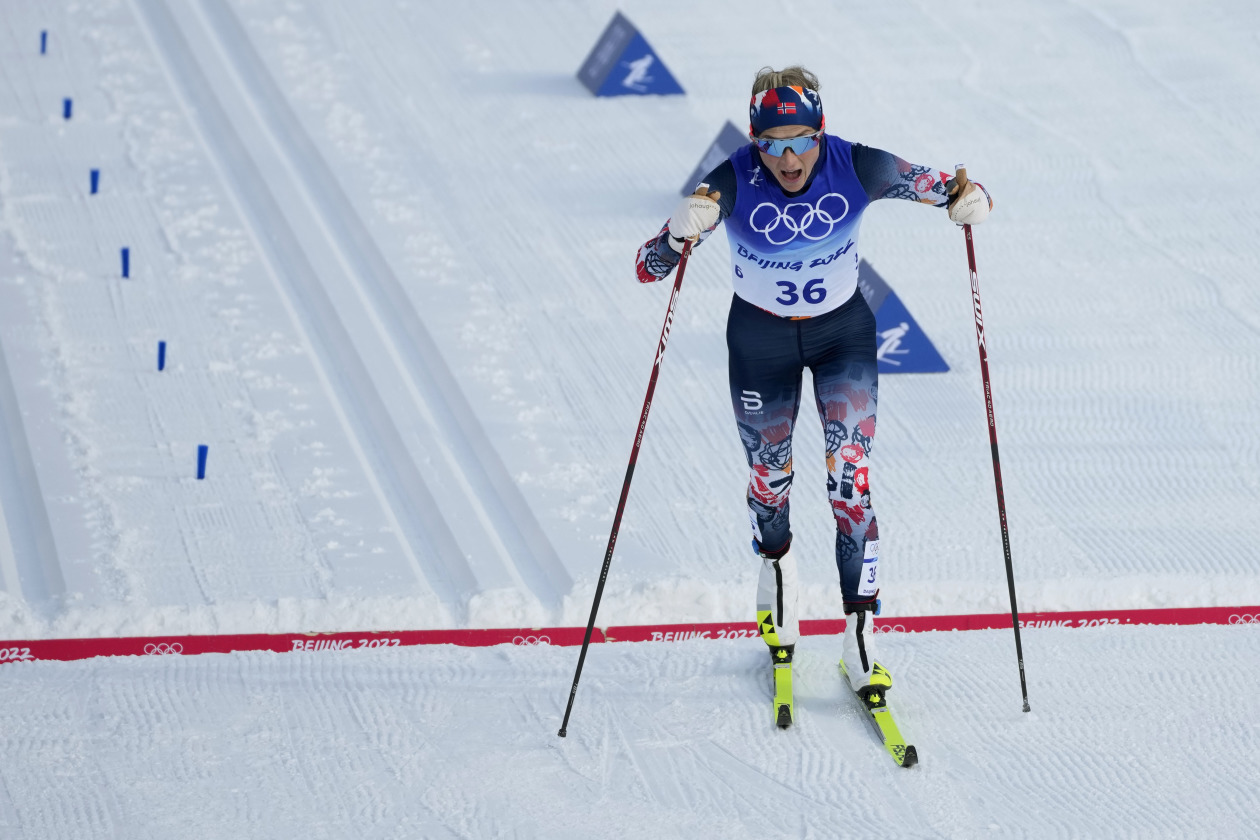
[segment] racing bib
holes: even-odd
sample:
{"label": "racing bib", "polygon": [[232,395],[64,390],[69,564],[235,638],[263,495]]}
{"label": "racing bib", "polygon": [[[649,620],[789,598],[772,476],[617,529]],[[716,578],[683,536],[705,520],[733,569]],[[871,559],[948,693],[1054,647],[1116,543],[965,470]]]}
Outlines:
{"label": "racing bib", "polygon": [[850,143],[826,134],[809,189],[799,196],[786,196],[771,173],[762,168],[759,152],[750,143],[730,156],[739,181],[735,206],[725,223],[731,253],[734,290],[745,301],[784,317],[821,315],[842,305],[856,290],[859,258],[857,240],[861,217],[869,201],[853,169]]}

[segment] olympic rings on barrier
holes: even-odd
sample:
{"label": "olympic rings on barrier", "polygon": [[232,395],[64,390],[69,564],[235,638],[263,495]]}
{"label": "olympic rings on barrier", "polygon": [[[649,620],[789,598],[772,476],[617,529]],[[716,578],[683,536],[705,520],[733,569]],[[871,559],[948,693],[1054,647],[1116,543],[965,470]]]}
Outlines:
{"label": "olympic rings on barrier", "polygon": [[147,655],[179,655],[183,653],[182,645],[178,643],[160,643],[158,644],[150,643],[145,645],[144,652]]}
{"label": "olympic rings on barrier", "polygon": [[536,646],[540,644],[551,644],[551,639],[547,636],[534,636],[515,636],[512,643],[519,646]]}
{"label": "olympic rings on barrier", "polygon": [[[832,234],[835,225],[846,218],[850,208],[847,198],[837,193],[829,193],[819,198],[814,205],[801,202],[788,204],[781,209],[772,202],[762,202],[749,215],[748,225],[752,231],[763,234],[772,245],[784,245],[792,241],[799,235],[813,241],[821,240]],[[823,202],[834,197],[844,203],[838,217],[822,207]],[[804,212],[793,216],[793,208],[805,208]],[[768,218],[762,209],[768,207],[773,216]],[[787,235],[784,239],[784,233],[770,235],[781,227]],[[819,228],[813,233],[808,230],[818,222]],[[759,213],[764,224],[758,224]],[[840,209],[833,201],[833,209]],[[825,231],[821,229],[821,225],[826,225]]]}
{"label": "olympic rings on barrier", "polygon": [[877,624],[872,624],[871,629],[871,634],[884,634],[898,632],[907,632],[905,626],[900,624],[881,627]]}
{"label": "olympic rings on barrier", "polygon": [[1260,624],[1260,614],[1256,615],[1248,614],[1234,614],[1229,617],[1229,624],[1234,625],[1249,625]]}

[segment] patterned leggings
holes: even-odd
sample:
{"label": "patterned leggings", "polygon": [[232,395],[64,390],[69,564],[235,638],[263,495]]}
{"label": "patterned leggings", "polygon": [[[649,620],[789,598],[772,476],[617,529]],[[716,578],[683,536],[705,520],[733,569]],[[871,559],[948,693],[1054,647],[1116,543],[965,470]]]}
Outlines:
{"label": "patterned leggings", "polygon": [[874,316],[861,293],[856,292],[842,307],[817,317],[795,320],[774,315],[734,296],[727,325],[731,398],[750,471],[748,506],[754,539],[761,554],[776,562],[790,544],[789,497],[792,481],[792,436],[800,402],[803,370],[808,366],[813,376],[816,406],[824,428],[829,496],[836,524],[836,560],[846,604],[873,601],[878,591],[878,526],[870,501],[868,461],[875,429],[878,380]]}

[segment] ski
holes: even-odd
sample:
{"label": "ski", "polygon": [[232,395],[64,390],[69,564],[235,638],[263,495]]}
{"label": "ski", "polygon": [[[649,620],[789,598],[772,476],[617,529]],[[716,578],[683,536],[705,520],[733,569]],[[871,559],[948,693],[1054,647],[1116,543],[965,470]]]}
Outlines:
{"label": "ski", "polygon": [[772,648],[774,687],[774,712],[775,724],[781,729],[788,729],[794,721],[794,712],[792,678],[792,646]]}
{"label": "ski", "polygon": [[[887,705],[886,693],[881,689],[868,686],[863,693],[856,693],[857,698],[865,710],[884,746],[898,766],[909,768],[918,763],[917,751],[915,747],[906,743]],[[839,666],[842,675],[848,685],[847,673],[842,660]]]}

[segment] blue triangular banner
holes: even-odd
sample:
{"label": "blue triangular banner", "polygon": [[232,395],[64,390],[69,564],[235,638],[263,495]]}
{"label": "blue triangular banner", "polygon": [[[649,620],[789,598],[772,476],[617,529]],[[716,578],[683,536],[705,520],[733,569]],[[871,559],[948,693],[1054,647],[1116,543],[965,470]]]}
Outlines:
{"label": "blue triangular banner", "polygon": [[897,295],[878,273],[863,259],[859,265],[859,287],[876,316],[876,332],[878,367],[879,373],[928,373],[949,371],[948,365]]}
{"label": "blue triangular banner", "polygon": [[684,91],[645,39],[623,14],[617,12],[584,62],[577,75],[583,84],[597,96],[682,94]]}

